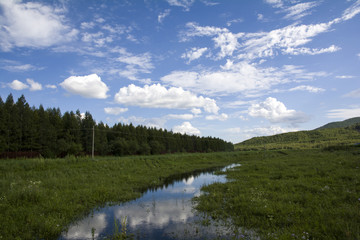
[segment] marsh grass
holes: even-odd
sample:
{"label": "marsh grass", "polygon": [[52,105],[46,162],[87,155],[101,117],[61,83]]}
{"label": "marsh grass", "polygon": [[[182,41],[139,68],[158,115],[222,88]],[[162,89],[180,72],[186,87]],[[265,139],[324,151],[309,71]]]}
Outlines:
{"label": "marsh grass", "polygon": [[[225,173],[231,181],[224,183],[217,183],[201,188],[206,193],[194,199],[197,204],[197,210],[214,220],[229,221],[236,227],[252,231],[262,239],[360,239],[360,148],[351,148],[344,150],[331,151],[327,150],[303,150],[244,152],[241,156],[241,166]],[[253,239],[245,233],[241,235],[244,239]]]}
{"label": "marsh grass", "polygon": [[237,153],[210,153],[208,154],[182,154],[150,156],[116,157],[104,157],[95,159],[70,157],[63,159],[19,159],[13,160],[0,159],[0,239],[56,239],[72,223],[89,214],[92,209],[106,205],[124,202],[137,198],[147,189],[162,186],[170,176],[207,168],[224,166],[239,160]]}

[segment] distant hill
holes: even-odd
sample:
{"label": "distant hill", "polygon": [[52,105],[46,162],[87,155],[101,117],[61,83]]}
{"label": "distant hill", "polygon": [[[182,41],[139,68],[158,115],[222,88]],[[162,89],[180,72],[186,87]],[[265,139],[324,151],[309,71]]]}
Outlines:
{"label": "distant hill", "polygon": [[[298,149],[321,148],[337,145],[353,145],[360,142],[360,123],[357,123],[351,126],[334,128],[334,127],[328,128],[330,127],[306,131],[292,132],[263,137],[255,137],[237,144],[235,144],[235,150],[248,150],[271,149]],[[329,126],[333,126],[332,124]]]}
{"label": "distant hill", "polygon": [[315,130],[325,129],[334,128],[342,128],[351,126],[355,124],[360,123],[360,117],[354,117],[356,118],[351,118],[343,121],[333,122],[327,124],[323,126],[316,129]]}

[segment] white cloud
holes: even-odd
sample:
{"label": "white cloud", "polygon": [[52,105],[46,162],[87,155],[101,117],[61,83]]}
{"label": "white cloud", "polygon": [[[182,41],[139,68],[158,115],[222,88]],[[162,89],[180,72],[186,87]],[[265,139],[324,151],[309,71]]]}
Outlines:
{"label": "white cloud", "polygon": [[26,84],[18,80],[15,80],[8,84],[9,87],[15,90],[23,90],[28,88],[30,87]]}
{"label": "white cloud", "polygon": [[262,117],[268,119],[271,123],[276,123],[284,122],[292,124],[307,122],[308,118],[305,114],[295,111],[296,110],[287,109],[285,105],[281,102],[275,98],[269,97],[263,102],[257,103],[252,104],[248,110],[250,116],[255,117]]}
{"label": "white cloud", "polygon": [[279,8],[283,6],[283,4],[282,0],[265,0],[266,3],[273,5],[273,7],[275,7]]}
{"label": "white cloud", "polygon": [[341,48],[334,45],[329,46],[331,47],[319,49],[316,48],[312,49],[303,47],[301,48],[292,48],[290,47],[286,49],[283,49],[282,52],[286,54],[297,55],[301,55],[299,54],[306,55],[316,55],[326,53],[332,53],[341,50]]}
{"label": "white cloud", "polygon": [[268,127],[257,127],[252,129],[248,129],[243,131],[244,133],[251,134],[257,136],[267,136],[284,133],[289,132],[297,131],[297,129],[290,128],[292,129],[287,128],[283,128],[279,126],[270,126]]}
{"label": "white cloud", "polygon": [[128,108],[112,107],[114,108],[106,107],[108,108],[104,108],[105,113],[107,114],[114,115],[118,115],[120,114],[128,111]]}
{"label": "white cloud", "polygon": [[[226,28],[221,28],[209,26],[200,26],[196,23],[192,22],[186,23],[187,30],[181,34],[181,41],[188,41],[194,37],[211,37],[215,48],[221,49],[217,55],[218,59],[231,56],[236,55],[238,59],[253,60],[257,58],[273,57],[280,53],[296,55],[302,54],[313,55],[325,53],[331,53],[342,49],[334,45],[326,48],[313,48],[303,47],[303,45],[310,43],[315,36],[326,32],[331,31],[331,27],[335,24],[351,19],[360,12],[360,0],[359,0],[343,12],[343,17],[324,23],[304,25],[294,24],[267,32],[245,33],[232,33]],[[309,9],[317,6],[318,2],[309,2],[304,4],[298,4],[288,9],[289,17],[296,17],[299,11],[303,16],[309,13]],[[286,9],[281,1],[268,1],[275,6]],[[260,18],[264,16],[259,15]]]}
{"label": "white cloud", "polygon": [[181,88],[172,87],[167,89],[159,84],[148,86],[150,85],[146,85],[142,88],[132,84],[127,87],[121,88],[114,98],[117,103],[127,105],[144,107],[151,108],[183,109],[202,108],[207,112],[216,114],[220,108],[216,105],[216,101],[210,98],[198,97],[194,94]]}
{"label": "white cloud", "polygon": [[117,70],[116,71],[120,76],[125,77],[131,80],[135,81],[150,82],[150,80],[145,79],[147,80],[141,79],[137,76],[142,73],[150,73],[151,71],[154,67],[152,63],[152,59],[151,54],[147,52],[142,54],[135,55],[131,53],[130,53],[124,48],[116,48],[118,49],[113,49],[112,52],[117,54],[120,55],[116,58],[116,62],[122,63],[125,64],[125,69]]}
{"label": "white cloud", "polygon": [[163,22],[164,18],[168,16],[170,14],[171,10],[170,9],[166,9],[166,10],[158,15],[158,22],[161,23]]}
{"label": "white cloud", "polygon": [[81,28],[84,29],[91,29],[95,27],[95,23],[93,22],[82,22],[81,24]]}
{"label": "white cloud", "polygon": [[341,19],[341,20],[345,21],[350,19],[354,17],[355,16],[360,13],[360,0],[358,0],[354,3],[348,8],[344,11],[342,16]]}
{"label": "white cloud", "polygon": [[261,20],[265,19],[264,18],[263,14],[257,14],[257,19],[261,21]]}
{"label": "white cloud", "polygon": [[345,95],[345,97],[360,98],[360,88],[355,90],[354,90],[349,93]]}
{"label": "white cloud", "polygon": [[325,91],[325,89],[311,86],[304,85],[300,85],[302,86],[299,86],[289,89],[289,91],[307,91],[313,93],[317,93]]}
{"label": "white cloud", "polygon": [[42,85],[40,83],[33,81],[35,80],[30,79],[26,79],[27,82],[30,86],[30,91],[37,91],[42,90]]}
{"label": "white cloud", "polygon": [[132,123],[134,125],[142,125],[144,126],[158,128],[158,129],[163,128],[167,120],[164,118],[152,118],[148,119],[141,117],[132,116],[127,118],[121,117],[117,119],[117,122],[124,122],[122,123],[128,124]]}
{"label": "white cloud", "polygon": [[360,108],[351,108],[349,109],[337,109],[329,110],[327,114],[327,117],[330,118],[335,118],[340,119],[342,120],[360,116]]}
{"label": "white cloud", "polygon": [[350,79],[355,77],[356,76],[346,75],[339,75],[341,76],[336,76],[336,78],[341,79]]}
{"label": "white cloud", "polygon": [[286,16],[283,18],[287,19],[290,19],[297,20],[311,13],[309,10],[319,5],[318,4],[317,2],[306,2],[304,3],[299,3],[293,6],[288,7],[283,10],[286,12],[288,12]]}
{"label": "white cloud", "polygon": [[14,47],[29,47],[40,48],[52,46],[64,42],[70,41],[75,38],[78,32],[77,30],[71,28],[65,24],[64,16],[60,14],[61,10],[40,3],[32,2],[23,3],[19,1],[11,1],[1,0],[0,5],[2,12],[0,19],[2,26],[0,30],[0,46],[3,51],[9,51]]}
{"label": "white cloud", "polygon": [[186,24],[188,31],[182,33],[182,41],[187,41],[194,37],[213,36],[212,41],[213,39],[216,48],[220,48],[220,52],[218,54],[218,58],[222,58],[227,56],[231,56],[236,49],[240,46],[238,42],[238,38],[244,35],[244,33],[233,34],[226,28],[220,28],[207,26],[205,27],[200,26],[196,23],[190,22]]}
{"label": "white cloud", "polygon": [[194,115],[190,114],[169,114],[165,117],[168,119],[179,119],[186,120],[190,120],[194,118]]}
{"label": "white cloud", "polygon": [[181,125],[175,126],[174,125],[173,132],[178,133],[192,135],[199,135],[201,134],[200,130],[192,126],[190,122],[183,122]]}
{"label": "white cloud", "polygon": [[193,108],[191,111],[193,114],[198,115],[202,113],[201,109],[197,108]]}
{"label": "white cloud", "polygon": [[168,3],[172,6],[183,7],[185,11],[189,11],[191,6],[195,1],[196,0],[167,0]]}
{"label": "white cloud", "polygon": [[204,53],[204,52],[208,51],[207,50],[206,46],[205,48],[193,48],[185,53],[181,56],[184,59],[188,59],[188,63],[201,57]]}
{"label": "white cloud", "polygon": [[86,98],[91,98],[104,99],[108,97],[106,93],[109,90],[107,86],[104,82],[102,82],[100,77],[96,74],[90,74],[92,75],[80,76],[72,76],[64,80],[60,85],[63,88],[67,91],[73,94],[79,95]]}
{"label": "white cloud", "polygon": [[243,22],[243,19],[239,18],[238,19],[234,19],[227,22],[227,26],[229,27],[234,23],[239,23]]}
{"label": "white cloud", "polygon": [[94,33],[88,33],[86,32],[82,34],[82,41],[86,43],[91,43],[92,45],[93,46],[98,47],[102,47],[107,43],[113,42],[113,38],[110,36],[104,36],[104,33],[100,32]]}
{"label": "white cloud", "polygon": [[11,72],[20,72],[31,71],[39,69],[31,64],[17,64],[15,61],[15,63],[11,65],[7,64],[7,65],[1,67],[1,68]]}
{"label": "white cloud", "polygon": [[224,131],[228,133],[228,134],[234,137],[234,139],[238,139],[237,140],[233,142],[239,142],[248,139],[253,138],[251,137],[267,136],[284,133],[298,131],[298,129],[294,128],[287,128],[289,127],[284,128],[280,126],[274,125],[271,126],[264,126],[248,128],[241,127],[229,128]]}
{"label": "white cloud", "polygon": [[58,87],[55,85],[48,84],[44,87],[52,89],[56,89]]}
{"label": "white cloud", "polygon": [[307,72],[299,66],[286,65],[279,69],[274,67],[268,68],[263,68],[251,63],[244,61],[234,64],[228,64],[220,70],[217,71],[205,70],[197,72],[187,71],[174,71],[160,79],[165,83],[174,86],[190,89],[199,93],[216,94],[222,93],[220,94],[240,93],[247,95],[256,93],[257,94],[265,90],[269,90],[273,86],[290,82],[301,81],[308,81],[320,76],[324,76],[327,74],[323,72]]}
{"label": "white cloud", "polygon": [[224,113],[223,113],[219,115],[212,115],[206,116],[206,120],[215,120],[224,121],[228,119],[228,115]]}
{"label": "white cloud", "polygon": [[302,50],[295,49],[298,47],[306,44],[310,42],[312,38],[324,32],[329,31],[331,24],[327,23],[319,23],[321,24],[303,25],[293,25],[287,26],[283,28],[273,30],[269,32],[251,33],[247,34],[243,37],[244,41],[241,45],[242,47],[241,52],[239,55],[240,58],[251,59],[267,57],[271,57],[277,54],[278,50],[283,51],[287,54],[296,53],[309,54],[320,53],[320,51],[327,52],[331,51],[334,47],[330,47],[329,49],[315,50],[308,49],[304,48]]}

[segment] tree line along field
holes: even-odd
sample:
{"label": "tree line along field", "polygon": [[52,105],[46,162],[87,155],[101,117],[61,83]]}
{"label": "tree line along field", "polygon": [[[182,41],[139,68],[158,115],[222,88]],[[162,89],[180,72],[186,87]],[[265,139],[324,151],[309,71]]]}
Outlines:
{"label": "tree line along field", "polygon": [[5,102],[0,98],[0,158],[25,156],[24,157],[42,156],[45,157],[63,157],[67,155],[82,155],[91,154],[93,134],[95,135],[94,142],[96,155],[106,156],[111,155],[117,156],[132,155],[141,155],[182,152],[206,152],[229,151],[233,151],[233,144],[225,141],[218,138],[191,136],[160,129],[129,125],[119,123],[111,127],[101,122],[97,124],[91,114],[87,111],[83,116],[78,109],[76,112],[66,112],[62,115],[59,108],[50,108],[45,110],[41,104],[38,109],[29,105],[23,95],[15,103],[12,95],[10,93]]}

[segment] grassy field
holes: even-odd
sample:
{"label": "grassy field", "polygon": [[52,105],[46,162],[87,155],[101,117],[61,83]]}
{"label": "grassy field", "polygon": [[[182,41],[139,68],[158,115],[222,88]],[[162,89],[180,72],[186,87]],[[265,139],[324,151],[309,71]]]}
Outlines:
{"label": "grassy field", "polygon": [[223,166],[238,161],[238,155],[234,153],[212,153],[208,154],[187,154],[126,157],[118,158],[112,157],[93,160],[85,158],[45,159],[0,160],[0,239],[56,239],[59,235],[69,224],[87,214],[94,208],[110,202],[117,203],[127,201],[139,197],[143,191],[150,187],[155,187],[163,184],[167,177],[178,174],[211,167]]}
{"label": "grassy field", "polygon": [[339,147],[325,150],[295,150],[244,152],[238,156],[241,158],[241,166],[232,171],[226,173],[228,178],[232,180],[224,184],[214,184],[201,189],[207,193],[194,200],[197,204],[197,210],[205,214],[205,218],[228,222],[235,230],[241,228],[243,232],[239,232],[240,239],[254,239],[255,235],[263,239],[360,239],[360,147],[343,148]]}
{"label": "grassy field", "polygon": [[[232,181],[225,184],[215,184],[202,188],[207,193],[194,200],[198,203],[198,210],[214,220],[227,220],[236,229],[241,228],[253,231],[263,239],[360,239],[360,147],[355,147],[342,150],[341,147],[325,150],[246,151],[227,153],[191,154],[128,157],[118,158],[101,158],[94,160],[87,158],[2,160],[0,160],[0,239],[56,239],[69,224],[87,214],[94,208],[110,202],[116,203],[126,201],[140,196],[143,190],[161,185],[165,182],[167,177],[196,170],[236,163],[241,163],[241,167],[226,173]],[[245,232],[238,235],[251,240],[251,235]]]}

